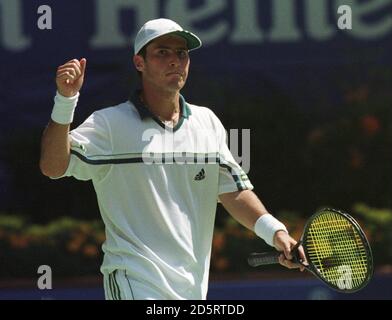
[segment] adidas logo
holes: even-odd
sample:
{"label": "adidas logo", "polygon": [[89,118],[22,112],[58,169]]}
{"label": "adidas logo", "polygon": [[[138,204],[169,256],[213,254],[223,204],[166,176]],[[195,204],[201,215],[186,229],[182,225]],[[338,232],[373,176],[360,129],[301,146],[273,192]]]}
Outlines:
{"label": "adidas logo", "polygon": [[194,180],[197,181],[203,180],[205,177],[205,171],[204,169],[200,169],[202,170],[195,176]]}

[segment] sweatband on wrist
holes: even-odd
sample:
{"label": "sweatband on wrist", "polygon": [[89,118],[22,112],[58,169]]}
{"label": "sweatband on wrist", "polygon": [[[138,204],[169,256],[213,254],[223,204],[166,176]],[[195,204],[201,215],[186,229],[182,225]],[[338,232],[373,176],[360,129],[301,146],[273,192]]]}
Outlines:
{"label": "sweatband on wrist", "polygon": [[286,232],[288,232],[284,224],[270,214],[263,214],[256,222],[254,227],[254,231],[260,238],[264,239],[267,244],[271,246],[274,246],[273,239],[274,241],[274,236],[277,231],[282,230]]}
{"label": "sweatband on wrist", "polygon": [[79,92],[75,95],[71,97],[65,97],[61,95],[61,94],[57,92],[54,101],[54,106],[52,111],[51,118],[54,122],[61,124],[68,124],[72,123],[74,115],[74,111],[76,107],[78,100],[79,96]]}

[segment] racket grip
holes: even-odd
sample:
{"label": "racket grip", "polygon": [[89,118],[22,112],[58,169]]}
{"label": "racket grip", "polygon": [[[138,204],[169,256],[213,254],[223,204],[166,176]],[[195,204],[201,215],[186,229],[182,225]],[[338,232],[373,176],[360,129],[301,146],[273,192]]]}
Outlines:
{"label": "racket grip", "polygon": [[253,253],[249,255],[248,260],[249,265],[253,267],[256,267],[262,265],[276,264],[280,263],[278,258],[280,254],[281,253],[276,251],[277,252],[275,252]]}

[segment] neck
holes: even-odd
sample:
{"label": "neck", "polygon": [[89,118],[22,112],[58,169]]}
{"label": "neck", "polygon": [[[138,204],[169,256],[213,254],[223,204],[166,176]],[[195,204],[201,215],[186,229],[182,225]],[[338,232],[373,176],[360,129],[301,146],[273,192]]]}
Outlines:
{"label": "neck", "polygon": [[141,98],[143,102],[150,111],[159,118],[166,121],[170,121],[177,118],[180,112],[179,91],[163,91],[156,88],[151,88],[148,86],[143,86],[143,90],[141,94]]}

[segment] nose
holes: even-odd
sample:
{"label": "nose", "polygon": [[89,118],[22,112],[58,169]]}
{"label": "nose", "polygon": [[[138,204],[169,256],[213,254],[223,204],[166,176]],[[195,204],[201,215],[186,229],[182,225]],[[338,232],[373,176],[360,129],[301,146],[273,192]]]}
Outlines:
{"label": "nose", "polygon": [[172,53],[171,55],[170,62],[170,66],[176,67],[180,65],[180,59],[176,53]]}

